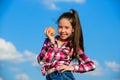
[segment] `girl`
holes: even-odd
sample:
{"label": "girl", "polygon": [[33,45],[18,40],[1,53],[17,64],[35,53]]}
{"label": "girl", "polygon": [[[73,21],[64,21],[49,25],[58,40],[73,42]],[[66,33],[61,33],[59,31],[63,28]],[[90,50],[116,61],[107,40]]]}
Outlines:
{"label": "girl", "polygon": [[[45,75],[47,71],[46,80],[75,80],[74,76],[73,76],[72,72],[84,73],[85,72],[91,71],[95,69],[95,65],[93,61],[92,61],[85,55],[84,51],[83,38],[81,25],[79,19],[79,17],[76,11],[72,9],[68,12],[66,12],[61,15],[58,19],[58,33],[59,35],[54,38],[54,37],[51,33],[47,31],[48,27],[45,31],[45,35],[46,33],[47,38],[44,43],[42,49],[40,53],[37,57],[38,62],[39,64],[43,64],[42,71],[43,75]],[[78,64],[70,64],[72,60],[78,61]]]}

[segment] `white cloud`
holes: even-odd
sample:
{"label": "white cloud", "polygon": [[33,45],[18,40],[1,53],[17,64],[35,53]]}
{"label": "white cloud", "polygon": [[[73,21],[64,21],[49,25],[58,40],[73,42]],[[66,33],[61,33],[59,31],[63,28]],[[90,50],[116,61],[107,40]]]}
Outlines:
{"label": "white cloud", "polygon": [[79,3],[83,3],[87,1],[85,0],[52,0],[50,1],[57,2],[70,2]]}
{"label": "white cloud", "polygon": [[0,38],[0,61],[7,61],[16,62],[20,62],[24,61],[23,56],[23,55],[18,52],[15,47],[12,43],[4,40],[5,39]]}
{"label": "white cloud", "polygon": [[0,80],[3,80],[2,76],[1,78],[0,76]]}
{"label": "white cloud", "polygon": [[30,80],[29,76],[27,74],[23,73],[24,74],[20,74],[16,75],[16,79],[19,80]]}
{"label": "white cloud", "polygon": [[[87,1],[85,0],[42,0],[43,2],[44,5],[48,8],[52,10],[59,10],[61,8],[57,7],[56,3],[62,3],[60,2],[65,3],[72,3],[70,2],[75,3],[85,3]],[[40,0],[40,1],[41,1],[41,0]]]}
{"label": "white cloud", "polygon": [[[0,38],[0,61],[5,61],[14,63],[18,63],[27,61],[31,62],[33,66],[38,66],[37,59],[35,54],[27,50],[26,50],[22,53],[19,52],[19,50],[18,52],[16,48],[12,43]],[[1,65],[0,65],[1,68],[3,66]]]}
{"label": "white cloud", "polygon": [[44,0],[43,2],[46,7],[52,10],[56,10],[59,9],[52,0]]}
{"label": "white cloud", "polygon": [[98,61],[94,60],[95,66],[96,64],[96,69],[93,71],[86,73],[86,74],[94,76],[99,76],[103,75],[104,72],[102,67],[100,66]]}
{"label": "white cloud", "polygon": [[13,73],[13,71],[17,72],[20,71],[20,68],[16,67],[11,67],[10,69]]}
{"label": "white cloud", "polygon": [[26,56],[27,60],[31,62],[33,66],[38,66],[37,60],[37,56],[33,53],[27,50],[25,50],[24,55]]}
{"label": "white cloud", "polygon": [[105,62],[105,63],[107,66],[108,67],[112,69],[112,70],[116,72],[120,72],[120,64],[119,64],[114,61],[110,62]]}

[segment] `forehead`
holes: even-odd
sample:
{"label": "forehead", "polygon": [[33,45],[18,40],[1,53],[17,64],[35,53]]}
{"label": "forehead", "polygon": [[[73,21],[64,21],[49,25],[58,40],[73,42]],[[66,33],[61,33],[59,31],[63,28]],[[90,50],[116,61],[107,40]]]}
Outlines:
{"label": "forehead", "polygon": [[59,21],[59,23],[57,24],[61,25],[65,26],[63,25],[68,26],[72,26],[71,23],[71,21],[69,19],[63,18]]}

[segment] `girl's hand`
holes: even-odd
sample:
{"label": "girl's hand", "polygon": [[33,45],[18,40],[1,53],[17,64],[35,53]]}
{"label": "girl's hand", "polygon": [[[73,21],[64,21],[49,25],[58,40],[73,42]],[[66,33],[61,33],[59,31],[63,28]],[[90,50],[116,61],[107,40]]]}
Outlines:
{"label": "girl's hand", "polygon": [[54,28],[50,26],[51,27],[46,28],[44,34],[45,32],[45,34],[53,43],[55,41],[54,36],[56,32]]}
{"label": "girl's hand", "polygon": [[74,69],[74,67],[69,65],[61,64],[59,64],[60,70],[61,72],[68,71],[73,71]]}

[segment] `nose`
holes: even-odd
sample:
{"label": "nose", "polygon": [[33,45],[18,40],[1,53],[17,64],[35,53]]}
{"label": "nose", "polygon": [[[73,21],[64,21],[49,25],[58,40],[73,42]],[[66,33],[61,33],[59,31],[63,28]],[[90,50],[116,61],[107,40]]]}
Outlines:
{"label": "nose", "polygon": [[62,28],[61,32],[65,32],[65,30],[66,29]]}

